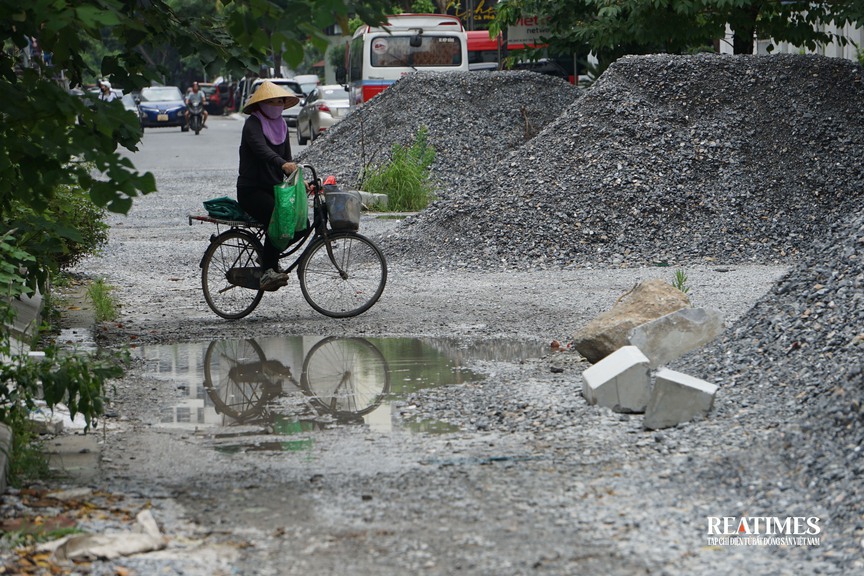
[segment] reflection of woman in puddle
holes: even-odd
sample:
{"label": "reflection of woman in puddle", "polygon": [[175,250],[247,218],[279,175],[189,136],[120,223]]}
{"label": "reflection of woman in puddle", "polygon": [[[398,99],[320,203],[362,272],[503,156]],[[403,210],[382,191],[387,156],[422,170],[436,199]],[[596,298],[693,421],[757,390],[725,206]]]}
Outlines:
{"label": "reflection of woman in puddle", "polygon": [[278,360],[266,360],[262,363],[261,372],[266,379],[265,383],[282,388],[286,380],[292,384],[299,387],[298,382],[293,378],[292,373],[289,367],[284,365]]}
{"label": "reflection of woman in puddle", "polygon": [[254,340],[212,341],[205,355],[205,387],[219,413],[227,415],[239,421],[250,421],[272,411],[271,401],[294,390],[302,391],[310,406],[321,415],[333,415],[339,423],[363,422],[363,416],[377,408],[389,391],[390,375],[385,358],[371,342],[361,338],[330,337],[317,342],[306,354],[299,383],[290,368],[278,360],[266,358],[262,347]]}

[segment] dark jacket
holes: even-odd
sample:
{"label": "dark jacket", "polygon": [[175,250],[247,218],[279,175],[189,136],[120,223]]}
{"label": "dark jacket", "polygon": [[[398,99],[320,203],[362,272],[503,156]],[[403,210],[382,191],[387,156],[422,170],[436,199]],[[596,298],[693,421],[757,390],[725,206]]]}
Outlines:
{"label": "dark jacket", "polygon": [[237,182],[237,188],[266,188],[272,190],[273,186],[283,181],[282,165],[286,162],[292,161],[290,138],[286,136],[285,142],[279,145],[272,145],[266,140],[260,120],[256,116],[250,115],[245,121],[242,133],[239,154],[239,174]]}

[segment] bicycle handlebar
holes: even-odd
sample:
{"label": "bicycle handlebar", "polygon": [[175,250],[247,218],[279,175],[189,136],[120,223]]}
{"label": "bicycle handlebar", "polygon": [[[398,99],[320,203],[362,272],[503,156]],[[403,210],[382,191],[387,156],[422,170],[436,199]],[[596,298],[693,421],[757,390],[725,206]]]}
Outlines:
{"label": "bicycle handlebar", "polygon": [[311,191],[309,191],[309,195],[316,197],[322,193],[322,187],[319,181],[316,170],[312,165],[308,164],[301,164],[302,167],[307,168],[311,171],[312,175],[312,179],[310,181],[311,187]]}

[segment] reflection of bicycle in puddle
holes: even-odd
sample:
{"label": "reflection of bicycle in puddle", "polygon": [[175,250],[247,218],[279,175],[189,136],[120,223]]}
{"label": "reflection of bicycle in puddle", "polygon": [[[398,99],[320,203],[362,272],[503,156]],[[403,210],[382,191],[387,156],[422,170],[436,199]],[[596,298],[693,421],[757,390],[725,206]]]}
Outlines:
{"label": "reflection of bicycle in puddle", "polygon": [[290,368],[278,360],[267,359],[261,346],[254,339],[217,341],[209,345],[204,360],[205,390],[219,413],[231,419],[237,424],[267,424],[277,429],[295,426],[300,421],[335,421],[339,423],[363,423],[363,416],[379,407],[390,387],[389,368],[383,355],[373,344],[362,338],[329,337],[315,344],[305,356],[299,383]]}

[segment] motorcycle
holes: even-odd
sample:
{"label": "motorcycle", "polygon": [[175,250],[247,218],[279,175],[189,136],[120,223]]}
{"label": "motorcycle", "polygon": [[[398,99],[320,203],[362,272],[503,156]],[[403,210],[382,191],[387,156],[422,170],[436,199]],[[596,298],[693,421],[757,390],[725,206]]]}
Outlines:
{"label": "motorcycle", "polygon": [[189,116],[188,127],[198,135],[203,127],[203,119],[204,109],[202,103],[190,103],[188,106]]}

